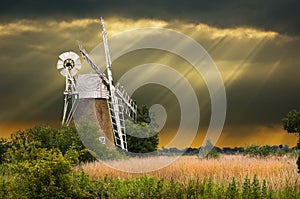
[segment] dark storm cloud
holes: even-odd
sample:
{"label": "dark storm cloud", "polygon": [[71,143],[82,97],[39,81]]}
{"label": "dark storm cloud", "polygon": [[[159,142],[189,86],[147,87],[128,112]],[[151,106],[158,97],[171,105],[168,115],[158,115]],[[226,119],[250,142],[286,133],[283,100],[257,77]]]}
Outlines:
{"label": "dark storm cloud", "polygon": [[[177,30],[188,33],[193,30],[193,37],[206,47],[215,61],[219,62],[218,66],[224,78],[228,100],[227,124],[265,124],[280,123],[282,117],[290,110],[297,107],[300,96],[298,90],[300,83],[298,76],[300,62],[298,58],[300,39],[256,30],[251,30],[237,29],[227,30],[210,27],[199,28],[185,24],[169,23],[168,27]],[[59,22],[43,20],[22,21],[3,26],[7,33],[1,32],[0,36],[1,40],[0,51],[1,51],[0,62],[6,64],[1,66],[0,81],[0,92],[7,94],[0,98],[1,110],[0,120],[24,119],[33,120],[37,118],[54,119],[60,118],[62,103],[63,78],[57,72],[55,68],[57,57],[62,51],[71,50],[78,52],[76,40],[82,40],[88,51],[99,42],[99,22],[92,19],[84,19],[70,22]],[[153,63],[160,59],[164,64],[176,67],[184,74],[186,70],[186,63],[176,57],[159,52],[148,52],[132,53],[126,57],[114,63],[114,67],[122,70],[115,72],[115,78],[126,71],[124,65],[128,67],[146,63]],[[202,113],[201,124],[207,125],[210,120],[210,100],[204,82],[191,73],[186,74],[191,77],[190,81],[196,84],[195,88],[199,99]],[[132,20],[124,20],[120,22],[116,19],[108,19],[109,32],[118,32],[126,23],[128,27],[134,27],[138,21]],[[209,50],[209,46],[218,40],[222,40],[216,47]],[[227,73],[236,73],[241,73],[237,78],[231,76],[227,77]],[[166,103],[170,102],[170,98],[165,98]],[[140,97],[138,101],[142,101],[144,97]],[[227,79],[233,83],[226,83]],[[42,104],[45,108],[41,110]],[[248,35],[243,33],[248,31]],[[144,92],[142,95],[148,96]],[[147,23],[146,19],[143,24]]]}
{"label": "dark storm cloud", "polygon": [[[242,74],[229,86],[227,86],[228,108],[227,116],[231,119],[227,121],[232,124],[254,124],[265,125],[280,124],[283,117],[291,110],[300,108],[299,103],[300,98],[299,87],[300,83],[299,76],[300,71],[299,67],[300,61],[298,57],[300,39],[295,39],[292,41],[282,41],[276,44],[276,41],[281,40],[278,38],[271,41],[266,42],[260,49],[248,56],[244,63],[239,64],[235,67],[241,68]],[[243,58],[240,55],[235,53],[235,58]],[[244,49],[243,52],[245,52],[245,47],[239,49]]]}
{"label": "dark storm cloud", "polygon": [[43,18],[54,18],[58,19],[67,18],[87,18],[103,16],[107,18],[114,16],[138,19],[141,18],[147,18],[167,20],[172,20],[177,19],[196,23],[203,22],[207,24],[224,28],[225,27],[250,26],[266,30],[270,30],[282,33],[295,35],[300,33],[300,1],[296,0],[268,0],[264,1],[256,0],[212,0],[208,1],[190,0],[186,1],[182,0],[154,0],[150,1],[140,0],[109,0],[105,1],[89,0],[73,0],[71,1],[63,0],[41,1],[33,0],[24,1],[10,0],[1,1],[0,14],[2,23],[12,20],[28,18],[32,19]]}

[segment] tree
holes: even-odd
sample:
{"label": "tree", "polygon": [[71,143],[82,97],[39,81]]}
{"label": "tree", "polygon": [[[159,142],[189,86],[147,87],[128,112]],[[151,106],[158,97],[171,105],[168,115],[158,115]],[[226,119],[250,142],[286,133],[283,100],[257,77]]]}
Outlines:
{"label": "tree", "polygon": [[145,153],[157,151],[158,141],[159,143],[158,134],[152,126],[148,126],[151,121],[149,114],[148,106],[144,105],[140,108],[138,108],[137,113],[137,124],[134,123],[128,120],[126,120],[126,134],[128,151],[130,152],[137,153]]}
{"label": "tree", "polygon": [[147,123],[141,122],[137,124],[134,123],[128,120],[126,120],[126,124],[127,142],[128,150],[129,152],[138,153],[144,153],[153,152],[157,150],[158,141],[158,137],[157,132],[155,132],[153,128],[148,125]]}
{"label": "tree", "polygon": [[4,155],[6,152],[8,148],[7,141],[5,138],[0,138],[0,164],[1,164],[3,163],[5,159]]}
{"label": "tree", "polygon": [[282,121],[283,122],[283,126],[284,130],[285,130],[289,133],[299,134],[298,135],[298,140],[297,147],[299,150],[300,146],[300,111],[296,110],[291,110],[287,115]]}
{"label": "tree", "polygon": [[[298,137],[297,148],[300,149],[300,111],[296,110],[291,110],[287,115],[282,121],[284,130],[285,130],[289,133],[293,133],[298,135]],[[298,173],[300,173],[300,157],[298,157],[297,163],[298,169]]]}
{"label": "tree", "polygon": [[137,113],[137,122],[139,123],[144,122],[148,124],[152,121],[151,120],[149,113],[149,110],[147,106],[145,105],[143,105],[139,108],[138,106]]}

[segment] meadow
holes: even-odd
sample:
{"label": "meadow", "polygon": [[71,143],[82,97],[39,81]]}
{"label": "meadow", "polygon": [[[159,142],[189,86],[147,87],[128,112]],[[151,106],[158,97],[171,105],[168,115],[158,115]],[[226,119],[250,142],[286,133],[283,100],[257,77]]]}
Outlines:
{"label": "meadow", "polygon": [[[161,156],[138,158],[132,158],[125,160],[118,160],[106,162],[106,164],[99,162],[87,163],[79,165],[76,169],[81,169],[90,176],[93,180],[102,179],[106,177],[125,179],[145,176],[170,181],[172,180],[187,183],[191,180],[199,180],[201,181],[209,179],[216,184],[227,185],[231,183],[234,177],[238,187],[241,187],[245,179],[248,178],[253,179],[255,175],[260,182],[265,181],[268,189],[276,190],[281,189],[287,186],[295,186],[300,187],[298,180],[296,161],[296,157],[281,156],[283,157],[272,156],[264,158],[244,156],[245,155],[221,155],[219,158],[213,159],[200,158],[196,156],[183,156],[168,166],[158,170],[145,173],[135,173],[139,170],[142,171],[154,167],[155,164],[159,164],[170,161],[173,157]],[[122,168],[128,172],[123,172],[113,168]]]}
{"label": "meadow", "polygon": [[[226,198],[231,199],[238,198],[242,199],[247,198],[255,199],[260,198],[300,198],[300,184],[298,180],[297,166],[296,162],[298,155],[298,151],[281,149],[274,152],[271,147],[263,146],[248,146],[242,154],[228,155],[220,153],[202,159],[197,155],[170,156],[156,155],[144,157],[138,157],[126,156],[122,153],[104,148],[102,143],[98,143],[97,147],[101,147],[102,162],[97,161],[82,144],[74,128],[65,128],[58,130],[46,126],[42,126],[13,134],[9,140],[0,139],[0,198],[12,199],[17,198],[106,198],[118,199],[131,198],[171,198]],[[119,157],[114,160],[110,157]]]}

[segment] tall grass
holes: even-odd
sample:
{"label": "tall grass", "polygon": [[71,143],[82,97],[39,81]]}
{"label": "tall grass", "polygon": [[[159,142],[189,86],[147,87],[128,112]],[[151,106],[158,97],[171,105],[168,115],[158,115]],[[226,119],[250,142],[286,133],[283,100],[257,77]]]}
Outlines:
{"label": "tall grass", "polygon": [[121,199],[130,198],[143,199],[147,198],[152,199],[162,199],[160,198],[179,199],[209,198],[228,199],[265,199],[278,198],[291,199],[300,198],[300,190],[293,186],[288,186],[284,187],[279,190],[275,190],[267,189],[265,182],[266,181],[260,182],[255,175],[252,181],[246,178],[242,188],[238,187],[234,177],[228,185],[222,185],[214,183],[212,180],[190,180],[186,183],[178,181],[161,179],[157,179],[153,177],[147,177],[138,177],[129,179],[107,178],[95,181],[95,195],[99,198],[108,198]]}
{"label": "tall grass", "polygon": [[201,159],[195,156],[185,156],[181,157],[172,164],[164,168],[144,174],[131,173],[130,171],[133,171],[142,170],[146,168],[162,162],[164,159],[167,163],[172,157],[158,157],[136,158],[131,158],[127,160],[117,161],[112,161],[109,164],[129,171],[130,172],[123,172],[109,167],[100,162],[89,163],[80,165],[77,169],[82,169],[93,179],[102,179],[108,176],[114,178],[126,179],[127,178],[133,178],[146,175],[158,179],[172,180],[187,183],[192,179],[198,179],[200,180],[211,179],[213,183],[226,185],[230,184],[233,178],[234,178],[238,187],[242,187],[244,180],[248,177],[253,179],[254,174],[261,183],[264,179],[266,182],[266,187],[273,190],[280,189],[287,186],[295,186],[300,187],[300,183],[298,181],[298,177],[295,158],[287,157],[280,157],[258,158],[239,155],[224,155],[217,159]]}

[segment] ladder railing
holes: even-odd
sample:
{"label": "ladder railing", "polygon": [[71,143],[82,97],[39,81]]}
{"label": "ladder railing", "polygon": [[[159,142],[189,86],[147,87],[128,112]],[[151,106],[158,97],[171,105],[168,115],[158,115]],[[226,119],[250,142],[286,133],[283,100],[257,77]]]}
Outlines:
{"label": "ladder railing", "polygon": [[115,145],[121,148],[122,149],[127,151],[127,147],[126,134],[125,127],[124,112],[123,114],[124,108],[122,104],[122,103],[118,97],[114,96],[114,98],[110,97],[112,96],[110,95],[107,102],[108,102],[109,111],[111,119],[113,133],[114,135]]}
{"label": "ladder railing", "polygon": [[123,86],[118,83],[117,84],[115,88],[116,88],[116,93],[121,100],[122,103],[124,103],[124,112],[129,116],[135,121],[136,121],[137,117],[137,106],[136,104],[128,94],[125,90]]}

